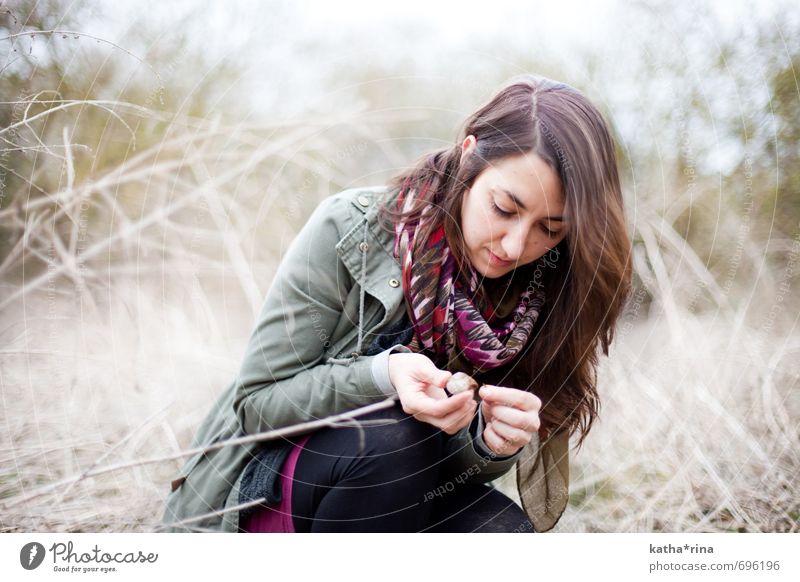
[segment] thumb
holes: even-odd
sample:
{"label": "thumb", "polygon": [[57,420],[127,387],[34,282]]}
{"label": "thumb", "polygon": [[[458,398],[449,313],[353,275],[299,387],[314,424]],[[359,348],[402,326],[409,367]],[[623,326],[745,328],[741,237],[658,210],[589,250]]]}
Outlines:
{"label": "thumb", "polygon": [[433,362],[429,360],[424,367],[424,371],[425,381],[436,386],[443,388],[452,375],[452,373],[448,371],[438,369]]}
{"label": "thumb", "polygon": [[452,376],[451,372],[443,370],[438,370],[437,368],[435,375],[434,384],[442,388],[444,388],[449,380]]}

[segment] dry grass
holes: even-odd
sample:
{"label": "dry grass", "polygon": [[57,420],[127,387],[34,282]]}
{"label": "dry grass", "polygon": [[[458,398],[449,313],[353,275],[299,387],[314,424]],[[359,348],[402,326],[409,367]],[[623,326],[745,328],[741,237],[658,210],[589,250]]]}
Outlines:
{"label": "dry grass", "polygon": [[[411,118],[386,115],[368,125],[354,116],[293,126],[245,127],[214,121],[170,120],[159,143],[127,156],[121,164],[88,179],[76,180],[70,143],[42,162],[44,171],[63,172],[58,190],[36,193],[38,173],[23,176],[34,194],[10,193],[13,204],[0,210],[0,217],[15,238],[0,267],[4,290],[0,304],[0,327],[4,335],[0,373],[0,530],[5,531],[149,531],[160,519],[161,504],[180,461],[137,465],[135,461],[182,453],[213,399],[231,379],[281,251],[315,204],[366,161],[355,156],[331,156],[333,142],[320,129],[342,121],[350,133],[345,141],[382,149],[381,167],[390,168],[408,162],[381,141],[383,128]],[[638,214],[636,267],[640,282],[610,358],[603,361],[600,380],[603,405],[601,421],[573,461],[571,505],[556,531],[800,531],[800,450],[796,315],[788,306],[767,326],[764,322],[779,293],[782,274],[761,263],[763,283],[750,294],[732,297],[670,226]],[[29,499],[40,488],[98,467],[131,462],[133,467],[88,478]],[[107,103],[85,105],[111,108],[116,116],[155,118],[153,112]],[[29,119],[17,129],[35,133],[39,126]],[[512,475],[499,485],[514,496]],[[796,266],[798,240],[787,249]],[[746,259],[760,256],[753,240]]]}
{"label": "dry grass", "polygon": [[[797,389],[800,336],[758,338],[753,330],[743,328],[737,333],[733,321],[720,321],[719,315],[702,317],[683,312],[676,335],[662,319],[633,328],[619,340],[600,372],[602,406],[601,419],[582,449],[574,456],[571,469],[570,506],[554,531],[577,532],[657,532],[800,531],[800,447],[797,442],[800,399]],[[502,489],[513,495],[513,480],[509,476]]]}

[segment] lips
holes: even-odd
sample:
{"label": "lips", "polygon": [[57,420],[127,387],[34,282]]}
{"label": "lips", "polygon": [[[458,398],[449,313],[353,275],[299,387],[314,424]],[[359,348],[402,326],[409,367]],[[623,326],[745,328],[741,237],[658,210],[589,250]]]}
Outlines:
{"label": "lips", "polygon": [[508,266],[514,263],[509,260],[504,260],[499,257],[490,251],[489,251],[490,263],[499,266]]}

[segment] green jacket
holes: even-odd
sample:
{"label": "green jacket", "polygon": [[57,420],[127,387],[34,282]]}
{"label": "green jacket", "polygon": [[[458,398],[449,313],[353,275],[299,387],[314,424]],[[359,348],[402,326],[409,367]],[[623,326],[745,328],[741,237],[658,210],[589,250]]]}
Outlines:
{"label": "green jacket", "polygon": [[[277,271],[249,341],[239,373],[215,403],[196,433],[192,447],[203,447],[228,438],[277,429],[339,413],[397,396],[385,378],[388,353],[370,356],[362,354],[380,332],[398,321],[405,312],[400,266],[393,256],[393,233],[380,227],[377,220],[378,205],[387,190],[380,188],[349,189],[323,200],[289,247]],[[519,493],[524,507],[536,531],[545,531],[554,526],[566,506],[568,481],[568,435],[562,432],[540,441],[537,435],[515,455],[500,458],[485,454],[480,435],[482,422],[475,422],[449,437],[442,469],[447,477],[485,484],[506,473],[516,462]],[[256,457],[259,443],[225,447],[189,457],[167,495],[161,531],[238,531],[239,511],[225,511],[239,504],[240,483],[248,463]],[[182,525],[173,525],[182,520],[192,520]]]}

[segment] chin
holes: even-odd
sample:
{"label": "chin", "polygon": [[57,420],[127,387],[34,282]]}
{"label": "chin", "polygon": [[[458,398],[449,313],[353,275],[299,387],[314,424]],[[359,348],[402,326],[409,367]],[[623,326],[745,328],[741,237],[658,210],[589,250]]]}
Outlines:
{"label": "chin", "polygon": [[489,279],[496,279],[504,276],[515,269],[515,265],[503,266],[493,265],[487,260],[483,258],[479,260],[474,260],[474,255],[468,253],[467,257],[479,277]]}
{"label": "chin", "polygon": [[486,265],[481,268],[476,268],[476,271],[483,277],[489,279],[496,279],[501,277],[507,274],[514,269],[511,267],[497,267],[490,265]]}

